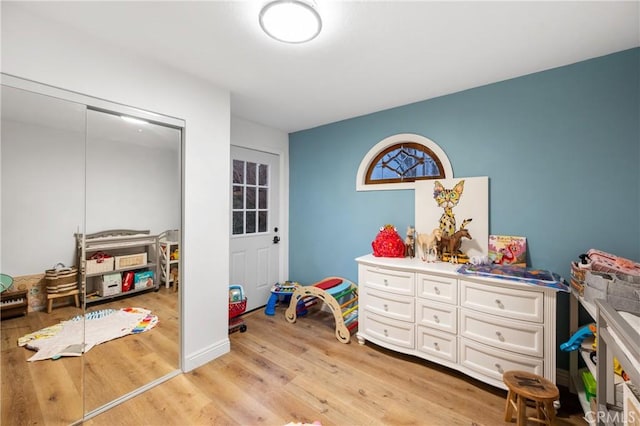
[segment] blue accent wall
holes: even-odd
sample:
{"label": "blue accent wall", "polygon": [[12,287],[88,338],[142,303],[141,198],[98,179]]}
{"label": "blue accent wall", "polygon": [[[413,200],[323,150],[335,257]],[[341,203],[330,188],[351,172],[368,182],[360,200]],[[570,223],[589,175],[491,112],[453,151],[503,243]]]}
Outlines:
{"label": "blue accent wall", "polygon": [[[361,192],[355,190],[356,172],[363,157],[376,143],[389,136],[400,133],[416,133],[431,139],[445,151],[451,162],[455,177],[489,176],[489,232],[493,234],[522,235],[528,238],[530,266],[552,270],[568,279],[570,262],[590,248],[596,248],[637,260],[640,255],[640,50],[636,48],[586,61],[290,134],[290,279],[309,284],[329,275],[339,275],[357,281],[356,257],[371,252],[371,243],[381,226],[388,223],[394,224],[403,238],[407,226],[414,223],[414,195],[412,190]],[[558,345],[568,337],[568,297],[561,294],[558,311]],[[559,366],[568,361],[560,357]]]}

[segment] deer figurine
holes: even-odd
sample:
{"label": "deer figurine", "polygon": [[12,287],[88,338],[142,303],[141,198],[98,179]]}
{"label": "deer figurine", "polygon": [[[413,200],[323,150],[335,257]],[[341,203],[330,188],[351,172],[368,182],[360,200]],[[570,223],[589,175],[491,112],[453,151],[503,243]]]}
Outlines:
{"label": "deer figurine", "polygon": [[462,238],[466,238],[471,240],[472,238],[469,232],[466,228],[466,225],[473,219],[467,219],[463,221],[463,222],[459,230],[452,235],[447,237],[443,236],[441,240],[441,253],[444,253],[445,246],[448,251],[449,255],[449,262],[454,263],[458,263],[457,255],[461,253],[460,247],[461,249]]}

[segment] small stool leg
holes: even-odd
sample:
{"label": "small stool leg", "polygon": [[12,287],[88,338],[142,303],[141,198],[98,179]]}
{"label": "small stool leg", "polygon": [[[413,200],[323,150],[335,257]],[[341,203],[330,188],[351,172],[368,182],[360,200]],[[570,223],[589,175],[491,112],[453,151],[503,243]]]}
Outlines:
{"label": "small stool leg", "polygon": [[80,295],[76,294],[74,295],[75,307],[78,308],[80,307],[79,296]]}
{"label": "small stool leg", "polygon": [[509,389],[508,394],[506,399],[505,416],[505,420],[506,422],[510,422],[512,421],[513,413],[513,404],[512,399],[513,401],[514,393],[510,390]]}
{"label": "small stool leg", "polygon": [[52,309],[53,299],[51,298],[49,298],[47,304],[47,313],[51,313]]}
{"label": "small stool leg", "polygon": [[537,418],[541,420],[546,422],[546,417],[543,408],[543,403],[539,401],[536,401],[536,412]]}
{"label": "small stool leg", "polygon": [[516,395],[517,401],[517,423],[516,421],[517,426],[526,426],[527,422],[526,407],[526,401],[524,397],[520,395]]}
{"label": "small stool leg", "polygon": [[544,404],[545,409],[548,421],[549,421],[549,425],[555,425],[556,423],[555,408],[552,401],[546,401]]}

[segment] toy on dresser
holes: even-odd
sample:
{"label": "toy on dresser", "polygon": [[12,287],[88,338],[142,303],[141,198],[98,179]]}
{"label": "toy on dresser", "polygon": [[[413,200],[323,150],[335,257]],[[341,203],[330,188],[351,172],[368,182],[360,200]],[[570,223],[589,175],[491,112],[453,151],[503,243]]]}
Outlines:
{"label": "toy on dresser", "polygon": [[435,262],[438,258],[438,245],[442,238],[443,234],[442,230],[438,228],[434,228],[430,234],[418,234],[416,245],[416,251],[419,258],[424,261],[429,262]]}
{"label": "toy on dresser", "polygon": [[373,251],[373,255],[377,257],[398,257],[400,258],[405,257],[405,250],[406,248],[404,240],[399,235],[395,227],[389,223],[380,228],[379,232],[373,242],[371,243]]}
{"label": "toy on dresser", "polygon": [[404,241],[405,243],[405,257],[409,257],[411,258],[415,257],[415,228],[411,226],[408,226],[406,236]]}

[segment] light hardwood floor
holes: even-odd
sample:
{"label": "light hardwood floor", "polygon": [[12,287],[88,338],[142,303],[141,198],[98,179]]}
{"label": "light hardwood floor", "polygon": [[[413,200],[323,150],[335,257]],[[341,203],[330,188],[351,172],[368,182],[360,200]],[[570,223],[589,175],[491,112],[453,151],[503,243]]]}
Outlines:
{"label": "light hardwood floor", "polygon": [[157,292],[151,291],[101,304],[89,305],[88,312],[108,308],[139,307],[149,309],[160,318],[159,324],[149,332],[126,336],[94,347],[82,357],[63,357],[57,360],[26,362],[33,352],[17,345],[17,338],[81,314],[80,310],[71,306],[56,308],[49,314],[45,312],[31,312],[26,316],[1,320],[1,387],[2,403],[0,413],[0,424],[4,426],[25,425],[68,425],[82,418],[83,412],[89,412],[178,368],[179,350],[178,328],[177,293],[163,287]]}
{"label": "light hardwood floor", "polygon": [[[510,424],[503,421],[506,392],[489,386],[456,372],[416,358],[397,354],[370,344],[358,345],[354,336],[350,344],[341,344],[334,336],[332,316],[320,311],[298,319],[297,323],[291,324],[284,319],[284,309],[279,306],[274,317],[265,316],[261,309],[244,316],[248,329],[245,333],[236,332],[231,335],[231,352],[193,371],[174,378],[86,422],[88,426],[141,425],[284,425],[291,422],[311,423],[318,420],[323,425],[492,425]],[[575,396],[563,391],[558,425],[585,425]]]}

